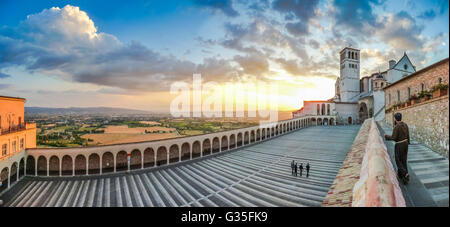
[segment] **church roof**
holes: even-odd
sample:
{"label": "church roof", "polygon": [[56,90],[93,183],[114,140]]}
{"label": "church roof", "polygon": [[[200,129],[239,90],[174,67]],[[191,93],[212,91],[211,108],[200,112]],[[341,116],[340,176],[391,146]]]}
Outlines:
{"label": "church roof", "polygon": [[392,67],[392,69],[396,68],[399,63],[402,62],[402,61],[405,57],[407,61],[413,66],[414,72],[416,71],[415,68],[415,67],[412,63],[412,62],[406,53],[407,52],[404,52],[404,56]]}
{"label": "church roof", "polygon": [[390,84],[383,88],[384,89],[388,88],[389,87],[393,86],[405,80],[413,77],[419,75],[419,74],[437,66],[444,63],[449,61],[449,58],[446,58],[442,60],[431,65],[413,73],[408,76],[404,77],[397,81],[391,84]]}

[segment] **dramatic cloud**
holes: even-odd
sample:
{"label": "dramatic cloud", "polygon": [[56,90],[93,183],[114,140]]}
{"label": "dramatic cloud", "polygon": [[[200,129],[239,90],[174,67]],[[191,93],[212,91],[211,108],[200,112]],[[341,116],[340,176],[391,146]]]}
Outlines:
{"label": "dramatic cloud", "polygon": [[214,10],[223,12],[226,15],[230,17],[234,17],[239,16],[239,14],[233,7],[233,1],[231,0],[192,0],[196,6],[209,8]]}
{"label": "dramatic cloud", "polygon": [[308,24],[311,18],[313,18],[316,14],[316,8],[318,5],[319,1],[301,0],[275,0],[273,3],[273,8],[281,13],[287,14],[286,15],[285,19],[290,20],[297,19],[301,21],[286,24],[286,28],[291,35],[299,36],[303,36],[309,34],[308,28]]}
{"label": "dramatic cloud", "polygon": [[2,79],[10,77],[10,75],[0,72],[0,79]]}
{"label": "dramatic cloud", "polygon": [[422,19],[429,20],[431,20],[435,18],[436,16],[436,12],[434,10],[430,9],[431,10],[427,10],[421,13],[418,17]]}
{"label": "dramatic cloud", "polygon": [[335,25],[339,27],[345,27],[350,29],[353,31],[361,31],[361,27],[362,28],[368,25],[374,27],[378,26],[377,20],[377,16],[374,14],[373,9],[374,6],[378,6],[383,4],[385,0],[334,0],[333,5],[333,11],[335,20]]}
{"label": "dramatic cloud", "polygon": [[380,38],[384,42],[390,44],[393,48],[403,50],[403,51],[420,49],[424,43],[424,40],[420,37],[423,30],[423,27],[417,24],[415,19],[406,12],[402,11],[395,14],[390,14],[385,17],[380,21],[383,25],[375,31],[375,35]]}
{"label": "dramatic cloud", "polygon": [[266,57],[262,55],[254,54],[250,54],[252,55],[242,56],[235,56],[234,59],[237,63],[238,62],[243,69],[244,73],[254,75],[256,76],[261,75],[269,71],[269,63]]}
{"label": "dramatic cloud", "polygon": [[221,68],[220,73],[228,73],[235,70],[230,66],[221,62],[220,67],[210,65],[212,60],[205,61],[205,65],[197,65],[189,61],[180,60],[172,56],[165,56],[150,49],[138,42],[132,42],[126,45],[112,35],[98,32],[93,22],[88,15],[77,7],[68,5],[63,8],[52,8],[30,16],[15,29],[0,29],[0,52],[2,53],[0,61],[0,68],[11,66],[23,66],[30,72],[36,71],[56,75],[73,81],[131,89],[145,90],[166,89],[174,80],[185,80],[191,77],[194,72],[199,71],[207,76],[209,72],[213,73],[212,77],[219,78],[217,68]]}

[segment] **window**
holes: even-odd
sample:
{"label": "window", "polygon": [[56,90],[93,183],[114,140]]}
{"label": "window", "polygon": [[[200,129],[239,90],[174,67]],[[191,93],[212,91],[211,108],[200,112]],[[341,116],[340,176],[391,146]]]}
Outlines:
{"label": "window", "polygon": [[317,115],[320,115],[320,106],[321,105],[317,104]]}
{"label": "window", "polygon": [[411,96],[411,90],[409,86],[407,90],[408,92],[408,100]]}
{"label": "window", "polygon": [[330,115],[330,104],[327,104],[327,115]]}
{"label": "window", "polygon": [[3,144],[2,147],[2,156],[6,156],[7,154],[7,144]]}
{"label": "window", "polygon": [[421,91],[424,91],[425,90],[425,86],[423,82],[421,85]]}
{"label": "window", "polygon": [[17,150],[16,149],[16,141],[13,141],[12,146],[12,151],[14,154]]}
{"label": "window", "polygon": [[322,104],[322,106],[321,115],[325,115],[325,104]]}
{"label": "window", "polygon": [[377,82],[375,82],[375,86],[377,89],[378,85]]}
{"label": "window", "polygon": [[397,97],[398,97],[397,101],[400,102],[400,92],[401,91],[397,90]]}
{"label": "window", "polygon": [[408,65],[406,64],[404,64],[404,70],[407,70],[408,69]]}
{"label": "window", "polygon": [[381,81],[381,87],[385,86],[384,85],[383,81],[382,83]]}
{"label": "window", "polygon": [[351,54],[352,53],[348,52],[348,58],[351,58]]}
{"label": "window", "polygon": [[23,137],[20,141],[20,149],[23,150],[24,148],[24,141]]}
{"label": "window", "polygon": [[439,84],[442,84],[442,78],[439,78],[438,81]]}

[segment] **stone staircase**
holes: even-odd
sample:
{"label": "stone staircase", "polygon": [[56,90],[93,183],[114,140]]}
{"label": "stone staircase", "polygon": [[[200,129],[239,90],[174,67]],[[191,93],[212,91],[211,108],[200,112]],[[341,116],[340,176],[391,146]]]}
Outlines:
{"label": "stone staircase", "polygon": [[[411,138],[411,143],[408,148],[408,164],[409,170],[414,172],[414,174],[423,185],[437,206],[449,207],[449,160],[443,156],[435,152],[429,148]],[[392,134],[392,127],[384,122],[380,121],[378,124],[386,134]],[[388,140],[387,145],[393,149],[394,143]]]}
{"label": "stone staircase", "polygon": [[[219,206],[223,207],[320,206],[332,183],[360,127],[356,126],[326,126],[306,128],[283,136],[234,151],[200,159],[195,161],[157,168],[134,171],[129,174],[124,173],[100,176],[64,178],[50,178],[28,177],[4,195],[5,205],[13,207],[168,207],[184,206],[213,207]],[[311,172],[309,178],[291,175],[290,163],[293,159],[304,163],[309,162],[311,166]]]}

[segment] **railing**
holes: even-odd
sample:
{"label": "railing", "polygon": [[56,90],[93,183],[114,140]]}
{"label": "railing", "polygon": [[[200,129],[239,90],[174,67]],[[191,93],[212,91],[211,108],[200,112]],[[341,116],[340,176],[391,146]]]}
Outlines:
{"label": "railing", "polygon": [[27,124],[23,123],[22,124],[10,126],[9,128],[5,129],[1,129],[0,132],[1,132],[0,134],[3,135],[17,132],[21,131],[26,130],[26,125]]}

